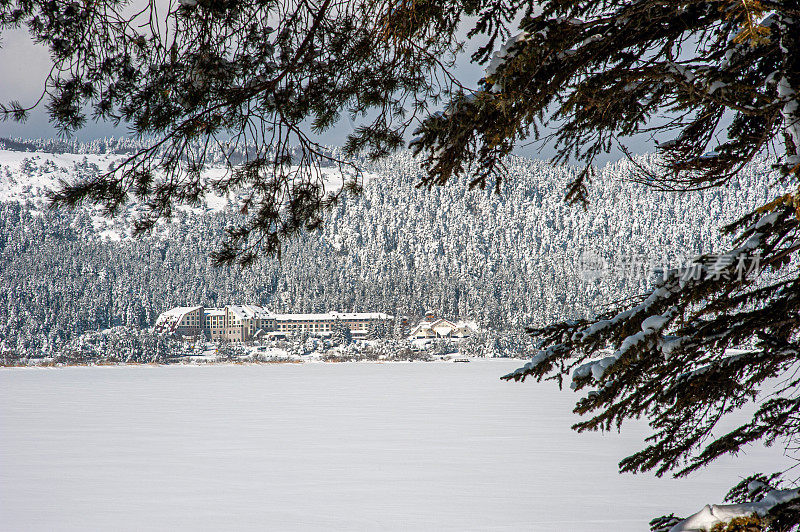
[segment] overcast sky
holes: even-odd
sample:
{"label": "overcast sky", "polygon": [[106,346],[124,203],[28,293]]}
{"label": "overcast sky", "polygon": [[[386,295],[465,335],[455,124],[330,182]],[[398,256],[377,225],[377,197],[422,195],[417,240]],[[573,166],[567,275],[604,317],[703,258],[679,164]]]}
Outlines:
{"label": "overcast sky", "polygon": [[[41,94],[44,81],[51,65],[48,52],[43,46],[35,45],[24,30],[5,32],[2,36],[0,55],[0,101],[6,103],[16,99],[24,106],[32,105]],[[24,124],[11,121],[0,122],[0,137],[45,138],[58,136],[57,130],[50,125],[43,102],[37,109],[31,112],[28,120]],[[109,123],[102,122],[98,123],[89,119],[86,126],[74,135],[82,141],[106,136],[131,136],[130,132],[126,126],[115,128]],[[468,50],[461,59],[455,71],[456,76],[467,86],[475,86],[482,75],[482,66],[470,63]],[[330,145],[341,145],[352,128],[350,120],[345,118],[336,126],[318,137],[322,143]],[[538,145],[518,146],[516,153],[529,157],[547,159],[554,155],[551,147]],[[655,144],[649,137],[643,135],[627,144],[633,153],[654,152]],[[597,160],[600,163],[620,158],[623,154],[616,152]]]}

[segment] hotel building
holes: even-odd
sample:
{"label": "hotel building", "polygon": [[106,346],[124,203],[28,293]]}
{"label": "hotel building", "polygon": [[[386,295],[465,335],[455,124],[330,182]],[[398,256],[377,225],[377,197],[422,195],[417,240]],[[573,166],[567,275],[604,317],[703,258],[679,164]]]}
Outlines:
{"label": "hotel building", "polygon": [[259,306],[253,305],[230,305],[222,308],[186,307],[177,307],[164,312],[157,319],[155,327],[157,332],[172,333],[188,337],[203,335],[210,340],[219,340],[235,342],[246,342],[262,338],[280,336],[288,337],[306,333],[313,336],[330,336],[337,320],[349,328],[354,339],[365,338],[368,334],[371,326],[379,324],[390,326],[393,316],[382,313],[344,313],[334,312],[315,314],[275,314]]}

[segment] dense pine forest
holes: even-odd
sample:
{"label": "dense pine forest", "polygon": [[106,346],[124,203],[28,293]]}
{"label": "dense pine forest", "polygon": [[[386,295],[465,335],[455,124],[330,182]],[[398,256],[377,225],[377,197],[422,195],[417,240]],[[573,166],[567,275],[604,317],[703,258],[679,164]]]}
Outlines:
{"label": "dense pine forest", "polygon": [[368,166],[363,195],[347,197],[330,211],[322,229],[288,243],[280,260],[265,257],[250,268],[213,267],[209,257],[225,228],[237,219],[236,197],[178,212],[172,222],[143,238],[129,238],[129,220],[138,211],[135,203],[115,221],[106,221],[88,207],[72,211],[47,209],[45,190],[58,179],[98,171],[110,156],[136,147],[130,142],[100,141],[86,145],[6,141],[0,158],[0,351],[17,356],[53,353],[83,333],[117,326],[150,327],[160,312],[175,305],[254,303],[279,311],[381,311],[415,317],[431,310],[443,316],[476,320],[482,327],[506,330],[565,318],[589,316],[603,309],[602,304],[645,292],[659,265],[673,266],[685,256],[722,248],[718,227],[769,201],[766,185],[772,177],[769,159],[749,165],[727,189],[688,193],[659,193],[629,180],[636,164],[650,166],[658,163],[652,155],[599,168],[587,210],[564,205],[564,187],[576,175],[574,168],[514,157],[507,159],[507,175],[500,193],[454,185],[425,190],[416,188],[422,173],[418,162],[407,151]]}

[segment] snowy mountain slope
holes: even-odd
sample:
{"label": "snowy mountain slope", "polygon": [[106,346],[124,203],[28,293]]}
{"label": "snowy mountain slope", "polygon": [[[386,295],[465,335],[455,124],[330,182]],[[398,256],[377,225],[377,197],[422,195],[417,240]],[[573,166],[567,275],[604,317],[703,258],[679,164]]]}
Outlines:
{"label": "snowy mountain slope", "polygon": [[[68,181],[106,171],[124,158],[124,154],[110,153],[55,153],[38,151],[30,152],[0,149],[0,201],[24,203],[37,211],[47,208],[47,192],[57,189],[61,180]],[[112,220],[102,216],[98,207],[93,206],[83,207],[92,213],[93,226],[101,238],[117,241],[130,237],[133,219],[146,211],[144,206],[131,197],[123,212]],[[246,195],[244,191],[235,196],[221,196],[213,193],[206,196],[202,205],[194,208],[186,206],[178,207],[182,211],[197,214],[221,211],[241,200]],[[319,170],[323,177],[327,190],[335,191],[341,188],[346,180],[352,179],[352,173],[343,174],[337,168],[323,168]],[[213,180],[223,177],[226,171],[222,165],[216,165],[207,170],[206,179]],[[366,174],[363,179],[368,180],[372,175]]]}
{"label": "snowy mountain slope", "polygon": [[[718,226],[769,200],[770,161],[764,160],[748,166],[737,181],[725,189],[689,194],[660,194],[626,180],[634,169],[629,161],[609,166],[599,171],[588,211],[563,205],[564,188],[575,170],[512,157],[502,195],[454,184],[428,191],[415,188],[421,169],[409,153],[401,153],[369,168],[378,177],[367,182],[362,196],[346,198],[331,211],[322,230],[287,244],[281,262],[266,258],[247,270],[212,268],[208,257],[226,226],[237,219],[235,198],[216,199],[199,209],[181,211],[154,235],[140,239],[125,238],[127,225],[140,207],[132,202],[118,221],[100,220],[91,207],[66,212],[44,209],[43,190],[58,178],[97,170],[113,160],[114,155],[0,152],[0,349],[29,350],[55,349],[82,332],[124,324],[148,326],[162,310],[171,306],[200,303],[210,306],[249,301],[280,310],[308,312],[339,310],[385,311],[419,315],[429,309],[501,329],[596,313],[605,303],[644,292],[656,266],[673,264],[685,255],[722,249]],[[655,164],[654,158],[644,156],[638,164]],[[593,267],[587,276],[587,256]]]}
{"label": "snowy mountain slope", "polygon": [[45,192],[57,184],[59,179],[66,179],[86,173],[104,169],[120,156],[109,155],[59,154],[40,152],[25,152],[5,150],[0,150],[0,201],[33,201],[39,205],[44,198]]}

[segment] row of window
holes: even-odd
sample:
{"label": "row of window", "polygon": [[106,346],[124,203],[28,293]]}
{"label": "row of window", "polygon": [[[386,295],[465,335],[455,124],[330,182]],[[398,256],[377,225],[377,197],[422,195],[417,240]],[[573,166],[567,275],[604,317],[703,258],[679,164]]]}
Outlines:
{"label": "row of window", "polygon": [[[330,331],[334,323],[328,322],[296,322],[282,323],[268,322],[262,325],[272,329],[276,329],[282,331],[301,329],[324,331]],[[205,328],[210,329],[220,329],[226,327],[237,327],[242,324],[234,319],[227,326],[224,321],[224,316],[210,316],[205,318]],[[365,320],[352,320],[341,322],[345,325],[352,328],[362,326],[366,323],[380,320]],[[189,318],[180,325],[191,326],[199,326],[199,322],[197,318]],[[250,322],[250,329],[253,330],[253,322]]]}

